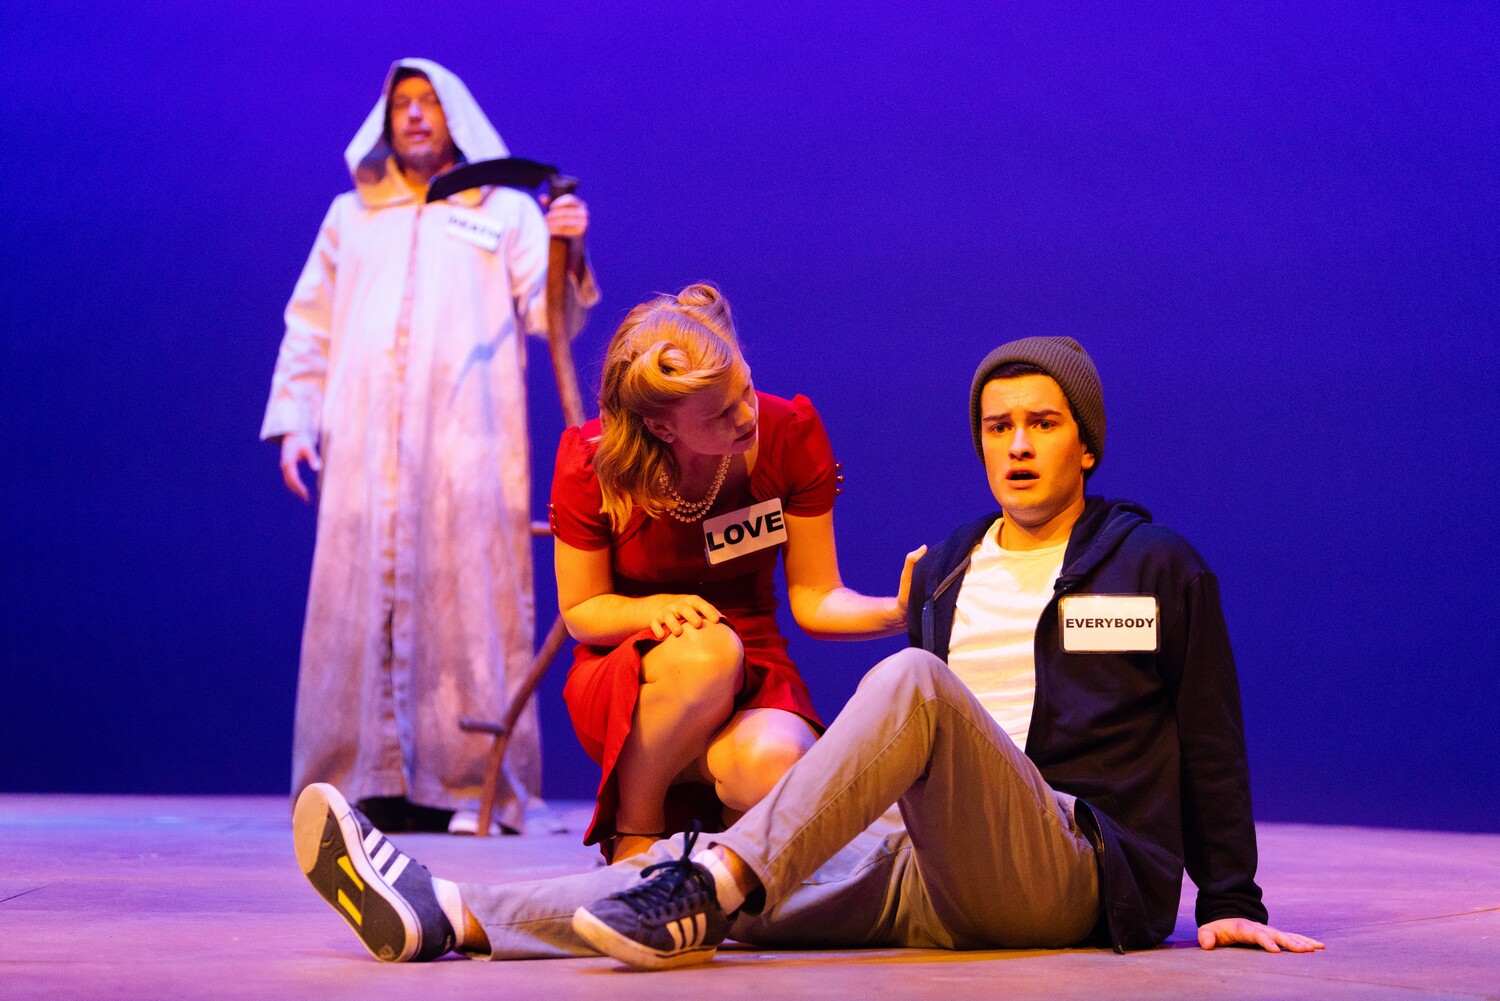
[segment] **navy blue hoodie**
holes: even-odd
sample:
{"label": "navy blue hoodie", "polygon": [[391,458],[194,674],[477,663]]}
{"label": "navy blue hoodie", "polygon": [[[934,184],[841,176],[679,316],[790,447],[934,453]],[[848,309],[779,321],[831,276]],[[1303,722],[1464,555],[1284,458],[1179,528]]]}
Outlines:
{"label": "navy blue hoodie", "polygon": [[[1040,616],[1035,638],[1036,694],[1026,751],[1051,787],[1079,798],[1078,814],[1098,853],[1103,911],[1097,933],[1119,951],[1154,947],[1173,930],[1184,868],[1198,887],[1197,924],[1228,917],[1268,920],[1255,877],[1257,853],[1237,678],[1215,576],[1185,539],[1153,523],[1147,510],[1130,502],[1090,498],[1072,531],[1053,597]],[[1158,598],[1160,647],[1157,653],[1063,653],[1057,602],[1067,594],[1151,594]],[[913,573],[908,625],[911,642],[946,660],[956,601],[971,552],[1000,514],[994,513],[959,529],[925,555]]]}

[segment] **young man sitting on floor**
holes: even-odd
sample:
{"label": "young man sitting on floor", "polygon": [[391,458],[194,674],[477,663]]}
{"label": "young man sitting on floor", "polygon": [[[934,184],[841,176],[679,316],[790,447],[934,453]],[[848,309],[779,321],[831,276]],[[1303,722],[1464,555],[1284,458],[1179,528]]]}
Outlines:
{"label": "young man sitting on floor", "polygon": [[1122,951],[1156,946],[1173,931],[1184,868],[1197,886],[1198,941],[1205,950],[1233,943],[1295,953],[1321,949],[1320,941],[1270,928],[1255,877],[1257,855],[1237,680],[1214,575],[1190,546],[1134,503],[1085,497],[1085,481],[1104,456],[1103,393],[1093,361],[1071,338],[1033,337],[1006,343],[986,357],[974,375],[969,402],[974,442],[1001,510],[959,529],[922,559],[914,573],[908,622],[913,646],[873,667],[829,730],[757,806],[698,852],[692,834],[616,866],[570,877],[499,886],[441,881],[399,852],[329,785],[309,787],[297,804],[293,833],[302,870],[379,959],[429,959],[453,951],[496,959],[607,954],[637,967],[661,968],[708,960],[726,936],[762,947],[1058,948],[1092,942]]}

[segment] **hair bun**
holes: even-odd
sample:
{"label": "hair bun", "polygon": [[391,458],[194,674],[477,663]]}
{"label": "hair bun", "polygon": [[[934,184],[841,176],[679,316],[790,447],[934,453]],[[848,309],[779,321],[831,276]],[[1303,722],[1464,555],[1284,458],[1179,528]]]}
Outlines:
{"label": "hair bun", "polygon": [[677,300],[681,306],[695,308],[706,308],[714,306],[722,300],[722,293],[713,285],[705,282],[701,282],[687,286],[678,293]]}

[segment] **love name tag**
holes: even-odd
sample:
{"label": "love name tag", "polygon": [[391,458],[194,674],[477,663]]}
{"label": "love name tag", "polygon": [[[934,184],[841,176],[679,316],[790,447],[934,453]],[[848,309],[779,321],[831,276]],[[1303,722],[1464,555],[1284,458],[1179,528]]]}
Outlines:
{"label": "love name tag", "polygon": [[709,563],[714,565],[785,542],[787,535],[781,499],[776,498],[718,516],[703,522],[706,555]]}
{"label": "love name tag", "polygon": [[1067,653],[1108,652],[1157,652],[1159,648],[1159,610],[1156,595],[1090,595],[1067,595],[1059,602],[1059,615],[1062,628],[1062,650]]}
{"label": "love name tag", "polygon": [[450,237],[458,239],[492,252],[498,249],[503,229],[498,222],[480,213],[455,207],[451,209],[447,224],[447,232]]}

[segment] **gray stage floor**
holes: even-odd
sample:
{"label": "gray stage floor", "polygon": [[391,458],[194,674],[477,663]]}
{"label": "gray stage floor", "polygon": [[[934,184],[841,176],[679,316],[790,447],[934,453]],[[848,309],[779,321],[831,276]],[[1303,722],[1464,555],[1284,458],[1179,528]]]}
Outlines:
{"label": "gray stage floor", "polygon": [[[0,795],[0,999],[362,999],[498,999],[654,998],[982,997],[1084,999],[1247,999],[1500,998],[1500,836],[1262,824],[1262,878],[1275,924],[1324,939],[1328,950],[1313,955],[1268,955],[1246,950],[1200,951],[1192,938],[1190,886],[1175,937],[1164,949],[1124,956],[1089,950],[965,953],[921,951],[780,952],[727,948],[710,967],[651,974],[626,972],[604,959],[489,964],[459,960],[395,967],[374,962],[344,925],[304,882],[291,851],[287,804],[272,798],[157,798]],[[397,837],[401,846],[441,875],[508,880],[571,872],[595,864],[596,856],[568,834],[486,839],[425,835]],[[573,803],[563,813],[577,828],[587,816]]]}

